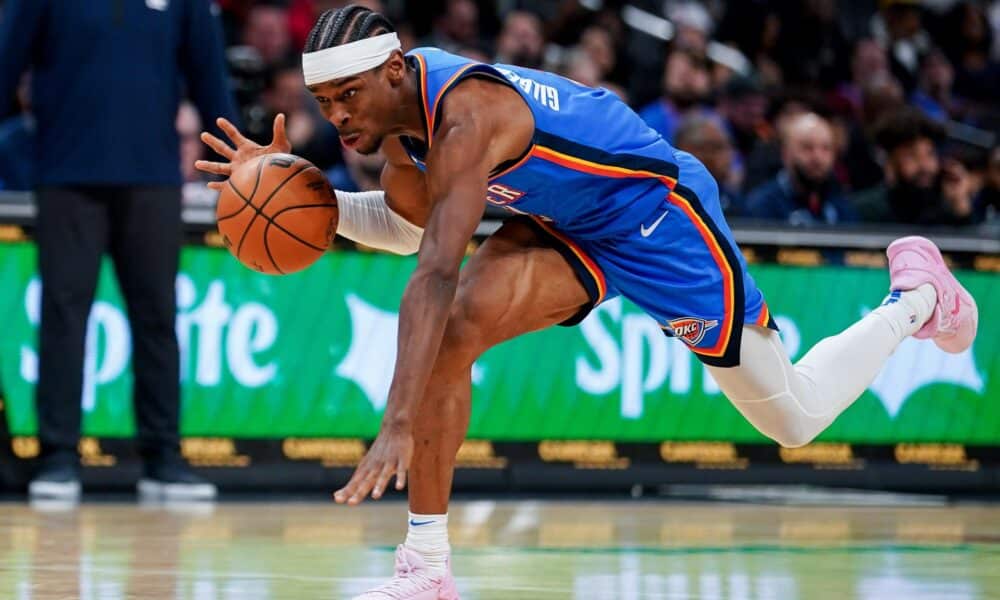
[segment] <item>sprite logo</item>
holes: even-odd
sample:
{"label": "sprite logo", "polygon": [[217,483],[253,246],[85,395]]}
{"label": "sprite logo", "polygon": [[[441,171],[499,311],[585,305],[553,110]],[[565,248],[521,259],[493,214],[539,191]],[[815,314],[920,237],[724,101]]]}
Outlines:
{"label": "sprite logo", "polygon": [[[176,280],[177,306],[176,332],[179,344],[182,381],[205,387],[222,385],[224,371],[241,386],[255,388],[271,383],[279,371],[275,361],[261,361],[256,358],[275,344],[279,331],[278,319],[268,306],[255,302],[245,302],[236,306],[227,301],[225,281],[212,280],[203,291],[198,290],[190,276],[181,273]],[[86,329],[82,405],[85,410],[92,410],[95,404],[97,388],[121,377],[129,365],[133,343],[126,314],[120,307],[99,299],[92,306]],[[39,326],[42,285],[35,277],[27,285],[24,296],[24,308],[29,323],[35,327]],[[35,384],[38,379],[38,355],[33,345],[21,344],[19,373],[25,382]]]}

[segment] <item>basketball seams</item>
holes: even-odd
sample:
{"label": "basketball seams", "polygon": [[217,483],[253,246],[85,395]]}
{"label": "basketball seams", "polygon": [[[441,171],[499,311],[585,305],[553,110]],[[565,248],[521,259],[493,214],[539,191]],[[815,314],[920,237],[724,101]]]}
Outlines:
{"label": "basketball seams", "polygon": [[[251,201],[241,193],[232,181],[231,176],[226,180],[233,192],[245,203],[241,207],[231,214],[216,218],[217,223],[239,215],[247,206],[252,206]],[[264,162],[263,157],[258,162],[254,186],[249,197],[252,198],[258,189],[261,177]]]}
{"label": "basketball seams", "polygon": [[286,229],[275,221],[279,215],[289,211],[302,209],[315,208],[336,208],[336,205],[324,203],[318,204],[308,204],[286,207],[276,212],[273,216],[269,218],[269,222],[265,229],[265,240],[267,233],[267,227],[274,226],[287,235],[304,245],[321,252],[325,252],[328,248],[322,248],[311,243],[301,238],[297,235]]}
{"label": "basketball seams", "polygon": [[[280,210],[271,217],[262,214],[260,210],[250,201],[239,194],[238,190],[234,187],[234,191],[246,204],[238,211],[229,216],[234,216],[248,206],[252,208],[256,213],[264,217],[268,222],[267,228],[272,225],[290,237],[303,244],[319,251],[326,251],[326,248],[320,248],[301,238],[289,230],[279,223],[273,221],[277,216],[287,211],[305,208],[320,208],[324,207],[335,208],[338,206],[334,203],[310,204],[287,207]],[[223,221],[221,218],[216,221]]]}
{"label": "basketball seams", "polygon": [[282,187],[301,173],[310,169],[320,170],[309,163],[307,164],[291,174],[274,188],[259,207],[255,206],[255,214],[247,225],[242,234],[236,250],[236,257],[240,257],[241,251],[247,235],[258,217],[262,216],[269,221],[271,219],[262,213],[266,206],[282,188]]}
{"label": "basketball seams", "polygon": [[269,227],[272,223],[271,219],[267,219],[267,223],[265,225],[263,235],[263,243],[266,255],[279,274],[285,274],[284,270],[278,265],[271,251],[269,246],[268,233]]}

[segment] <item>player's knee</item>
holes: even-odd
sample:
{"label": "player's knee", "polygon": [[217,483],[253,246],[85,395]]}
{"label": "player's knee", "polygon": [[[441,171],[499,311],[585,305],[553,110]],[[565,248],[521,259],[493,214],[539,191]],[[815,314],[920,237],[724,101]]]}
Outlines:
{"label": "player's knee", "polygon": [[767,423],[765,427],[757,425],[760,430],[784,448],[796,448],[804,446],[813,441],[820,431],[810,426],[809,422],[793,414],[785,414]]}
{"label": "player's knee", "polygon": [[455,304],[451,310],[442,341],[440,355],[453,363],[471,365],[485,349],[485,335],[488,325],[476,311],[474,307],[459,300]]}
{"label": "player's knee", "polygon": [[783,431],[770,437],[780,445],[785,448],[798,448],[806,445],[815,439],[816,434],[811,434],[794,428],[788,431]]}
{"label": "player's knee", "polygon": [[759,431],[785,448],[797,448],[808,444],[817,436],[820,430],[812,425],[811,420],[800,413],[780,409],[774,402],[758,402],[754,403],[736,403],[744,415]]}

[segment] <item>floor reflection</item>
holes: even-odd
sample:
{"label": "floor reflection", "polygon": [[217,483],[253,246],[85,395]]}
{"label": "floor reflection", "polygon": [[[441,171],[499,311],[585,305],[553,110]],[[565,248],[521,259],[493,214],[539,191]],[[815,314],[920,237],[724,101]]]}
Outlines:
{"label": "floor reflection", "polygon": [[[638,502],[480,502],[457,503],[451,514],[455,569],[463,599],[552,598],[607,599],[675,599],[905,598],[981,599],[1000,591],[1000,508],[987,505],[889,508],[806,508],[748,505]],[[384,578],[392,568],[392,549],[404,533],[405,505],[383,502],[355,509],[312,503],[271,503],[200,505],[143,505],[133,504],[33,505],[0,503],[0,597],[20,600],[162,598],[177,600],[346,598]]]}

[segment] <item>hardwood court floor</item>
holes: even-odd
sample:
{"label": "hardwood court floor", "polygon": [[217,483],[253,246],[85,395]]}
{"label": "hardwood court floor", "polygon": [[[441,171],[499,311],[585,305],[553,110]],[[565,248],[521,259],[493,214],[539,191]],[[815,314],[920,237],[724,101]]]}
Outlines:
{"label": "hardwood court floor", "polygon": [[[823,508],[643,501],[627,502],[472,501],[456,503],[451,512],[455,572],[463,599],[749,599],[846,598],[918,600],[1000,598],[1000,505],[876,508]],[[133,503],[86,504],[70,509],[37,508],[21,503],[0,503],[0,598],[16,600],[109,600],[132,599],[210,600],[345,599],[386,577],[392,569],[393,547],[404,533],[405,505],[397,502],[368,504],[354,509],[319,503],[263,502],[180,507],[144,506]]]}

